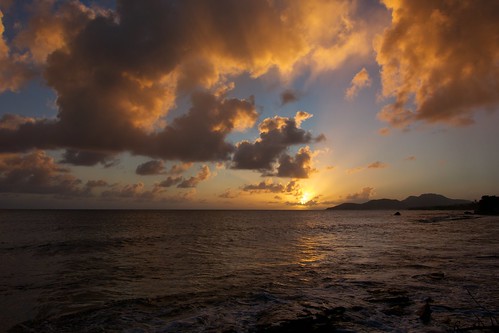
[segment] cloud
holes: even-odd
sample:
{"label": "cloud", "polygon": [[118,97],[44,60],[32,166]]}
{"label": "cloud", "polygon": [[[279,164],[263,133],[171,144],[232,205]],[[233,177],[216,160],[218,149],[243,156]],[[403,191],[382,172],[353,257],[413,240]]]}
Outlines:
{"label": "cloud", "polygon": [[357,95],[360,90],[365,87],[369,87],[371,84],[371,79],[368,72],[365,67],[361,69],[354,77],[351,82],[351,83],[350,87],[346,90],[345,94],[345,98],[348,100],[353,100]]}
{"label": "cloud", "polygon": [[[252,127],[258,117],[253,98],[241,99],[229,98],[224,93],[239,74],[247,73],[252,77],[260,77],[272,70],[285,80],[306,72],[316,74],[334,69],[353,57],[368,55],[367,28],[354,16],[356,8],[354,2],[317,0],[282,2],[245,0],[237,1],[221,0],[214,3],[202,1],[117,1],[114,10],[106,10],[95,6],[89,7],[77,0],[64,2],[47,0],[30,3],[25,22],[9,43],[2,37],[0,44],[0,91],[17,89],[31,74],[31,67],[43,76],[43,81],[57,93],[58,116],[54,119],[40,119],[18,125],[16,129],[0,128],[0,152],[24,152],[34,149],[63,149],[68,151],[65,162],[80,165],[107,162],[104,157],[126,152],[151,158],[187,162],[226,161],[237,148],[225,139],[230,133]],[[169,111],[175,106],[179,94],[191,95],[191,108],[166,124]],[[268,168],[285,150],[286,142],[282,142],[276,152],[268,151],[253,164]],[[235,167],[248,168],[248,162],[236,160]],[[91,158],[79,152],[98,154]],[[301,143],[311,143],[304,136]]]}
{"label": "cloud", "polygon": [[405,158],[405,160],[410,161],[415,161],[416,160],[416,156],[409,156]]}
{"label": "cloud", "polygon": [[301,148],[299,150],[295,157],[292,157],[287,154],[282,154],[279,159],[279,164],[276,176],[280,177],[299,178],[308,178],[310,174],[317,170],[312,167],[312,160],[313,154],[308,146],[307,147]]}
{"label": "cloud", "polygon": [[167,179],[164,180],[158,184],[158,186],[163,187],[170,187],[179,183],[183,181],[183,178],[179,176],[180,177],[176,177],[168,176]]}
{"label": "cloud", "polygon": [[90,180],[89,182],[88,180],[85,186],[89,188],[105,187],[109,186],[108,182],[104,180]]}
{"label": "cloud", "polygon": [[350,168],[346,170],[346,173],[350,175],[351,174],[357,173],[365,169],[364,167],[356,167],[354,168]]}
{"label": "cloud", "polygon": [[176,175],[184,173],[184,172],[192,167],[192,163],[188,162],[189,163],[184,163],[176,164],[172,165],[170,169],[167,172],[167,174],[174,175]]}
{"label": "cloud", "polygon": [[367,169],[381,169],[389,167],[387,166],[389,165],[380,161],[376,161],[374,162],[373,162],[364,167],[363,166],[347,169],[346,172],[348,174],[352,174],[360,172]]}
{"label": "cloud", "polygon": [[266,180],[261,182],[257,184],[253,184],[245,185],[242,189],[243,191],[250,192],[260,192],[277,193],[281,193],[285,191],[285,186],[280,183],[274,183],[270,180]]}
{"label": "cloud", "polygon": [[378,113],[378,118],[394,127],[404,129],[417,122],[434,123],[441,123],[453,125],[468,125],[473,123],[473,114],[479,110],[496,110],[499,103],[499,69],[497,65],[499,49],[498,39],[499,23],[497,19],[499,12],[499,4],[495,1],[477,1],[469,0],[445,2],[428,0],[422,1],[401,0],[403,1],[384,1],[386,7],[392,11],[392,24],[376,41],[377,62],[381,67],[382,93],[385,98],[395,98],[394,102],[387,105]]}
{"label": "cloud", "polygon": [[162,199],[160,195],[162,192],[161,188],[155,187],[151,190],[146,190],[145,185],[141,182],[139,182],[134,184],[116,185],[113,189],[104,191],[101,193],[101,197],[109,200],[126,199],[130,199],[136,201],[154,201]]}
{"label": "cloud", "polygon": [[287,89],[283,91],[280,96],[281,100],[281,106],[283,106],[287,104],[295,102],[299,100],[299,93],[291,89]]}
{"label": "cloud", "polygon": [[368,169],[380,169],[388,167],[388,165],[382,162],[378,161],[372,163],[367,166]]}
{"label": "cloud", "polygon": [[33,77],[35,73],[29,67],[22,56],[12,52],[4,37],[5,28],[3,24],[3,13],[0,9],[0,93],[7,91],[16,91],[27,81]]}
{"label": "cloud", "polygon": [[12,114],[4,114],[0,119],[0,129],[14,131],[18,129],[21,125],[29,123],[33,123],[36,121],[34,118],[21,116]]}
{"label": "cloud", "polygon": [[387,136],[390,135],[390,129],[385,127],[386,128],[383,128],[379,129],[378,133],[383,136]]}
{"label": "cloud", "polygon": [[238,143],[233,156],[232,165],[232,169],[241,169],[260,170],[267,174],[274,174],[275,165],[279,160],[284,164],[281,173],[283,177],[287,177],[287,171],[291,172],[291,167],[295,167],[296,172],[300,171],[296,167],[301,165],[303,172],[300,174],[304,175],[305,169],[310,167],[307,157],[311,156],[309,150],[303,150],[294,159],[290,157],[285,153],[290,146],[302,144],[307,144],[323,140],[323,136],[313,137],[311,133],[300,128],[300,125],[302,121],[313,116],[307,112],[299,111],[294,118],[281,117],[267,118],[262,121],[259,125],[260,134],[258,139],[253,142],[243,141]]}
{"label": "cloud", "polygon": [[[126,151],[155,158],[186,161],[200,161],[226,160],[234,149],[233,145],[225,141],[228,134],[237,129],[243,129],[253,125],[258,115],[255,108],[253,99],[243,100],[214,95],[204,92],[199,92],[192,95],[192,107],[186,114],[174,119],[171,124],[156,132],[148,133],[136,127],[117,112],[113,114],[112,110],[116,105],[94,109],[93,106],[77,100],[71,101],[80,104],[69,106],[67,110],[75,108],[80,109],[81,115],[73,110],[59,113],[59,120],[41,120],[25,122],[12,129],[12,120],[3,117],[0,121],[0,151],[7,152],[25,151],[33,148],[48,149],[67,148],[71,152],[80,150],[104,153]],[[79,160],[66,157],[65,162],[79,164]],[[65,100],[59,96],[58,103],[64,104]],[[96,96],[97,103],[105,103]],[[106,112],[98,112],[102,109]]]}
{"label": "cloud", "polygon": [[136,174],[141,175],[158,175],[164,173],[165,169],[164,161],[160,160],[152,160],[147,162],[146,162],[137,166],[136,170]]}
{"label": "cloud", "polygon": [[234,192],[234,191],[230,189],[227,189],[219,195],[220,198],[229,199],[237,198],[239,195],[239,194]]}
{"label": "cloud", "polygon": [[359,192],[351,194],[348,194],[346,197],[347,200],[353,200],[357,201],[362,200],[369,200],[374,194],[374,188],[370,187],[365,187]]}
{"label": "cloud", "polygon": [[207,165],[203,165],[200,169],[197,175],[184,180],[177,185],[177,188],[192,188],[196,187],[199,183],[207,179],[211,176],[211,173],[209,168]]}
{"label": "cloud", "polygon": [[68,169],[60,167],[52,158],[42,151],[35,151],[28,154],[18,154],[0,155],[0,193],[21,193],[44,194],[51,194],[65,196],[79,195],[82,193],[80,185],[82,181],[70,174]]}
{"label": "cloud", "polygon": [[102,152],[96,151],[80,150],[68,149],[63,153],[63,158],[60,163],[72,164],[82,166],[91,166],[95,165],[99,163],[106,167],[110,167],[115,165],[119,163],[119,160],[115,159],[115,155],[112,153]]}
{"label": "cloud", "polygon": [[278,183],[274,183],[271,179],[266,179],[266,180],[256,184],[249,184],[242,187],[242,191],[247,192],[256,193],[254,192],[275,193],[286,193],[295,195],[299,195],[301,192],[301,188],[297,180],[292,180],[286,184]]}
{"label": "cloud", "polygon": [[15,37],[12,44],[21,52],[25,51],[30,60],[38,65],[44,65],[49,55],[55,51],[61,49],[67,49],[69,45],[85,27],[90,21],[96,19],[97,15],[109,16],[112,13],[96,6],[88,7],[83,4],[79,1],[65,1],[58,4],[53,0],[36,0],[26,6],[27,10],[30,15],[29,20],[25,23],[23,28]]}

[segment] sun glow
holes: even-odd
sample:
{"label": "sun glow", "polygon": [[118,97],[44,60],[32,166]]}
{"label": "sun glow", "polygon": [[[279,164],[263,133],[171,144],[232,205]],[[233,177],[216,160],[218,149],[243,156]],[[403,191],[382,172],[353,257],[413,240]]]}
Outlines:
{"label": "sun glow", "polygon": [[299,201],[301,205],[305,205],[308,202],[313,198],[313,194],[310,192],[303,192],[302,197],[301,195],[300,201]]}

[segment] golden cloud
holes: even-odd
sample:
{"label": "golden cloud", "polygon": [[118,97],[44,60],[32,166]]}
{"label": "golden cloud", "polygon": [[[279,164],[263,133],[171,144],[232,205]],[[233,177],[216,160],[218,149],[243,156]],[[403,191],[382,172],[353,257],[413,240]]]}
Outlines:
{"label": "golden cloud", "polygon": [[473,123],[472,114],[479,110],[495,110],[499,104],[499,42],[499,3],[495,1],[475,1],[471,0],[449,1],[435,1],[429,0],[419,1],[402,0],[398,1],[384,1],[386,7],[392,11],[392,25],[376,40],[377,61],[382,68],[381,75],[383,89],[382,93],[385,98],[395,98],[394,102],[385,106],[378,115],[379,119],[387,122],[393,127],[404,128],[415,122],[442,123],[457,125],[467,125]]}

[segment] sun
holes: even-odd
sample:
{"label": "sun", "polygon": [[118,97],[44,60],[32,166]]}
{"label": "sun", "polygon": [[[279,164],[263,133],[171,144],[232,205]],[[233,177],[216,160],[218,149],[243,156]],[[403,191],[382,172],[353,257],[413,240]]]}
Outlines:
{"label": "sun", "polygon": [[305,205],[308,202],[313,198],[313,194],[310,192],[303,192],[303,193],[299,201],[301,205]]}

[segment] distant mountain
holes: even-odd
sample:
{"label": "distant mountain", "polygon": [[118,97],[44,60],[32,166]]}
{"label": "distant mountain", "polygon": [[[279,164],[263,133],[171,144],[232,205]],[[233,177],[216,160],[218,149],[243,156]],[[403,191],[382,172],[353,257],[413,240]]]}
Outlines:
{"label": "distant mountain", "polygon": [[471,201],[459,199],[451,199],[442,195],[429,193],[427,194],[423,194],[419,196],[410,196],[401,201],[392,199],[383,199],[371,200],[362,204],[352,203],[343,203],[334,207],[326,208],[329,210],[391,210],[414,209],[426,209],[438,207],[443,208],[447,207],[471,204]]}

